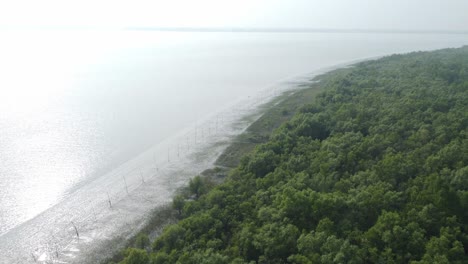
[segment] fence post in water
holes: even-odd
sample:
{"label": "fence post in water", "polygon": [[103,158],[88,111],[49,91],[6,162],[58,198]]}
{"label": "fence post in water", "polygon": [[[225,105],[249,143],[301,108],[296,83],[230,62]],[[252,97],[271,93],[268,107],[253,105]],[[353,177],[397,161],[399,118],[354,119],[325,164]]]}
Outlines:
{"label": "fence post in water", "polygon": [[74,228],[78,239],[79,239],[80,235],[79,237],[79,233],[78,230],[76,226],[73,222],[72,220],[71,223],[72,224]]}
{"label": "fence post in water", "polygon": [[124,175],[123,177],[122,175],[124,182],[127,195],[129,194],[128,189],[127,183]]}
{"label": "fence post in water", "polygon": [[143,174],[141,170],[140,171],[140,172],[142,183],[145,183]]}
{"label": "fence post in water", "polygon": [[110,197],[108,192],[106,192],[107,194],[108,199],[109,207],[112,208],[112,205]]}

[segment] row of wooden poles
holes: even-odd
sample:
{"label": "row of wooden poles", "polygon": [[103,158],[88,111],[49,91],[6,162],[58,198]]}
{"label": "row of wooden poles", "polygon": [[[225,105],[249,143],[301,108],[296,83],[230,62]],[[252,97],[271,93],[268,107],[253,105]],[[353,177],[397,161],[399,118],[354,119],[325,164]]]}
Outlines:
{"label": "row of wooden poles", "polygon": [[[181,158],[181,153],[185,151],[187,153],[193,148],[192,144],[196,145],[202,143],[206,142],[207,139],[212,136],[218,136],[221,127],[225,127],[224,121],[235,112],[237,117],[242,115],[238,113],[250,111],[264,100],[278,95],[278,89],[275,89],[265,94],[261,97],[254,100],[248,104],[240,105],[232,109],[230,113],[221,114],[217,115],[215,121],[207,122],[207,125],[195,125],[195,129],[190,135],[186,135],[184,145],[179,141],[171,152],[171,148],[167,148],[167,163],[170,163],[174,157]],[[80,237],[80,232],[78,227],[72,219],[70,224],[74,232],[74,235],[79,241]],[[111,210],[113,205],[110,193],[107,190],[106,195],[106,203]],[[155,167],[155,175],[159,174],[159,167],[157,162],[156,153],[153,153],[153,160]],[[129,186],[126,177],[122,175],[122,178],[126,194],[129,195]],[[145,184],[145,178],[143,173],[140,169],[141,184],[139,185]],[[59,250],[57,244],[54,251],[55,258],[59,258]],[[32,258],[35,262],[39,261],[35,254],[31,253]],[[97,221],[97,216],[95,211],[93,208],[94,220]]]}

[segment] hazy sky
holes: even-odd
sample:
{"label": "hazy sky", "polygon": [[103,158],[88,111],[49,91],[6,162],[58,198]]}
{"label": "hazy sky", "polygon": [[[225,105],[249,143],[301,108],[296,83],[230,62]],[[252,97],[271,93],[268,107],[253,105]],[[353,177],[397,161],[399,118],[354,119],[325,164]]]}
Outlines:
{"label": "hazy sky", "polygon": [[0,3],[0,26],[87,26],[110,27],[142,26],[153,27],[161,26],[166,27],[282,27],[383,29],[468,30],[468,0],[164,0],[78,0],[74,1],[60,0],[7,0]]}

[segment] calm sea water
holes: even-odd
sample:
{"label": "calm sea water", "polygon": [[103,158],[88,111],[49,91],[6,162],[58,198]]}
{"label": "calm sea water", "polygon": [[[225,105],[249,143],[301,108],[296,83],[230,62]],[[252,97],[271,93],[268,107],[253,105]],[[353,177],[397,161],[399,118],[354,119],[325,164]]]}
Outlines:
{"label": "calm sea water", "polygon": [[[462,46],[468,44],[468,35],[363,34],[339,33],[191,33],[135,31],[0,31],[1,38],[0,47],[0,245],[14,251],[13,238],[20,244],[22,238],[14,232],[22,226],[22,233],[26,238],[28,222],[47,224],[49,218],[70,213],[64,208],[55,213],[52,209],[65,202],[82,189],[95,183],[97,179],[112,172],[116,168],[180,131],[195,124],[204,117],[239,99],[252,95],[282,79],[315,71],[319,69],[353,60],[397,53]],[[9,256],[0,256],[0,263],[10,263]],[[40,247],[31,242],[29,248]]]}

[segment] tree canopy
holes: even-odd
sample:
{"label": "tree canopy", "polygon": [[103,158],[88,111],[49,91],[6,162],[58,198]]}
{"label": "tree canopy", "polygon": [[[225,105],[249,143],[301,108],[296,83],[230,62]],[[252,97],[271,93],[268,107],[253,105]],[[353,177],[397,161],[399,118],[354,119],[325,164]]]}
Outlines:
{"label": "tree canopy", "polygon": [[123,263],[376,263],[468,263],[468,108],[468,47],[430,52],[419,52],[402,55],[393,55],[320,76],[320,85],[326,90],[316,97],[315,101],[302,107],[295,115],[272,134],[269,141],[256,147],[255,151],[244,157],[225,182],[207,191],[199,178],[189,182],[196,199],[176,200],[175,205],[182,218],[178,223],[169,226],[154,242],[146,254],[140,249],[129,249]]}

